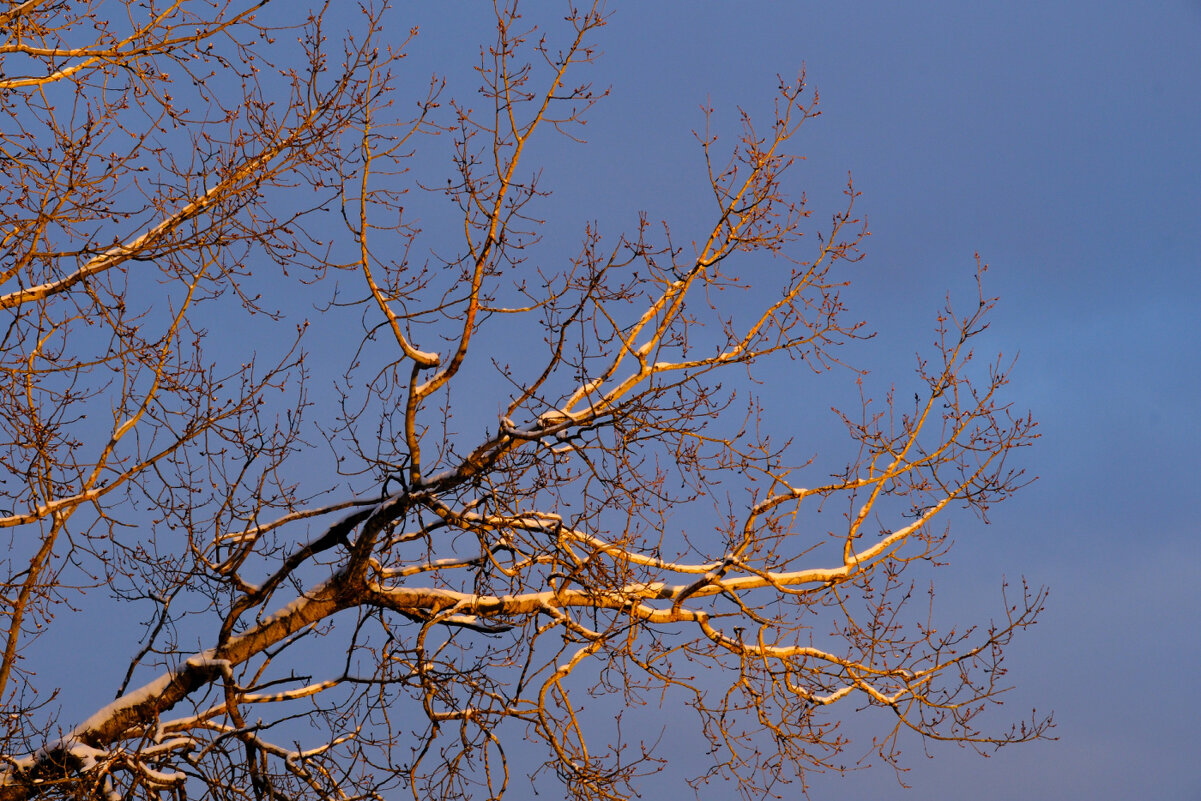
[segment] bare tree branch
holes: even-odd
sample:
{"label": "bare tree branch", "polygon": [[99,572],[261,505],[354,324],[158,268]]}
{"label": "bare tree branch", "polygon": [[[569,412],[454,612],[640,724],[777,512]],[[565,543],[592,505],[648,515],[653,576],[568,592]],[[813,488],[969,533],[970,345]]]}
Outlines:
{"label": "bare tree branch", "polygon": [[[261,2],[24,2],[0,11],[0,332],[0,526],[12,535],[4,570],[0,799],[115,798],[500,798],[520,776],[580,799],[629,799],[660,760],[650,709],[690,709],[712,747],[693,782],[727,779],[747,798],[763,798],[812,770],[837,769],[848,745],[835,726],[858,705],[888,709],[896,725],[873,742],[875,757],[896,764],[903,732],[984,747],[1045,737],[1049,718],[998,731],[985,710],[1001,702],[1005,646],[1041,612],[1046,591],[1025,587],[987,627],[941,629],[918,590],[942,566],[955,509],[983,514],[1027,483],[1012,457],[1037,437],[1034,421],[1006,401],[1007,364],[982,363],[974,350],[995,301],[981,289],[962,315],[949,303],[935,319],[936,341],[905,390],[872,401],[866,376],[841,365],[841,345],[870,334],[847,314],[841,293],[866,233],[855,186],[823,229],[791,186],[794,140],[818,110],[803,77],[782,79],[766,125],[743,113],[731,146],[712,108],[698,132],[698,174],[709,181],[710,218],[684,239],[642,214],[627,234],[607,235],[591,223],[569,259],[541,239],[548,191],[532,143],[559,133],[574,140],[605,91],[579,81],[608,22],[603,2],[582,6],[542,30],[511,1],[494,4],[496,39],[480,50],[477,96],[453,96],[442,78],[413,83],[401,60],[417,29],[400,34],[387,5],[305,11]],[[40,636],[62,648],[56,616],[69,607],[146,624],[118,686],[98,687],[96,708],[53,714],[54,676],[37,663]],[[837,414],[848,435],[844,453],[795,456],[806,430],[765,431],[758,387],[790,372],[859,383],[862,402]]]}

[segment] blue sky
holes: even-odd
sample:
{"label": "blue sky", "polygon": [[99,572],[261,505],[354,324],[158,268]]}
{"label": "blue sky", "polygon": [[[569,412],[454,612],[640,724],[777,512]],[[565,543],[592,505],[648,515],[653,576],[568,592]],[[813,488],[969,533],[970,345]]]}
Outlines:
{"label": "blue sky", "polygon": [[[990,525],[958,517],[951,566],[939,575],[939,604],[976,623],[999,611],[1002,580],[1051,586],[1047,612],[1009,651],[1011,692],[1001,720],[1028,718],[1031,708],[1055,712],[1057,741],[1008,748],[986,759],[954,745],[909,741],[905,791],[889,768],[810,777],[814,799],[1062,799],[1189,801],[1201,800],[1201,732],[1193,679],[1201,663],[1201,592],[1195,454],[1201,451],[1201,314],[1201,1],[1179,0],[1139,5],[1115,2],[799,2],[795,0],[611,1],[612,19],[597,40],[603,55],[586,76],[612,92],[590,115],[585,146],[550,137],[535,152],[555,193],[544,235],[570,254],[585,223],[596,219],[609,234],[630,229],[640,209],[684,232],[699,213],[705,169],[691,131],[702,124],[701,103],[715,107],[719,126],[734,130],[740,105],[753,115],[769,114],[778,75],[792,76],[804,65],[824,111],[799,136],[791,189],[807,192],[816,227],[837,209],[850,171],[872,233],[850,290],[851,314],[866,319],[879,335],[851,352],[855,365],[871,368],[878,388],[910,377],[916,351],[929,348],[933,319],[947,295],[971,299],[976,251],[989,265],[986,290],[1002,298],[981,350],[1019,357],[1009,397],[1040,419],[1042,439],[1020,458],[1038,482],[993,512]],[[448,94],[467,99],[476,86],[469,69],[491,32],[486,2],[401,3],[393,15],[399,30],[421,25],[405,69],[415,98],[432,70],[448,75]],[[801,417],[786,415],[798,388],[784,375],[763,388],[772,419],[815,447],[838,431],[823,407]],[[525,5],[530,22],[553,24],[563,16],[563,0],[536,0]],[[642,787],[674,798],[683,765],[674,765]],[[696,758],[685,736],[667,738],[668,754],[677,762]],[[870,741],[876,720],[852,716],[847,731]],[[81,687],[66,689],[66,709],[89,708]]]}
{"label": "blue sky", "polygon": [[[940,603],[979,617],[997,610],[1002,576],[1052,588],[1043,622],[1011,648],[1009,711],[1055,710],[1058,741],[1011,748],[986,759],[952,745],[911,743],[905,792],[888,768],[812,778],[814,798],[1130,799],[1201,799],[1200,738],[1192,676],[1201,664],[1201,636],[1193,619],[1201,606],[1195,460],[1201,441],[1196,412],[1201,389],[1201,60],[1201,3],[1035,2],[701,2],[611,3],[612,20],[599,39],[604,55],[590,77],[613,92],[591,115],[587,147],[551,142],[542,153],[556,189],[556,213],[577,230],[589,218],[626,224],[640,208],[653,217],[686,222],[702,164],[691,133],[707,100],[732,124],[738,107],[767,112],[779,72],[791,76],[804,64],[825,112],[799,138],[795,188],[806,190],[817,220],[835,209],[850,170],[873,233],[857,271],[852,307],[880,333],[858,356],[880,381],[904,380],[946,292],[968,293],[976,250],[990,265],[987,288],[1002,298],[984,347],[1019,357],[1010,396],[1040,419],[1042,438],[1023,463],[1040,481],[994,513],[991,526],[961,519],[954,531],[953,567],[940,576]],[[467,15],[424,10],[413,59],[447,69],[488,33]],[[554,17],[561,4],[542,2],[526,7],[531,22]],[[849,730],[870,737],[871,721],[857,720]]]}

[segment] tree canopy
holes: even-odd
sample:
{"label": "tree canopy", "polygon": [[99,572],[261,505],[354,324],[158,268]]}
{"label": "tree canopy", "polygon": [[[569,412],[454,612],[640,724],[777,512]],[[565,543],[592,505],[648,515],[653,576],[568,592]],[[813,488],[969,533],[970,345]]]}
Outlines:
{"label": "tree canopy", "polygon": [[[935,346],[917,362],[912,398],[842,363],[842,346],[870,335],[842,300],[867,231],[849,183],[844,207],[816,223],[790,173],[801,128],[818,110],[803,75],[781,81],[765,119],[741,113],[739,138],[730,144],[699,120],[696,164],[710,192],[705,226],[675,231],[651,210],[632,217],[626,232],[603,231],[581,207],[578,248],[564,253],[543,222],[556,176],[528,152],[543,137],[578,137],[606,91],[578,78],[608,23],[603,2],[543,22],[524,18],[515,2],[495,6],[495,38],[480,49],[477,92],[413,77],[402,60],[414,37],[396,8],[317,5],[301,21],[296,5],[25,0],[0,11],[0,313],[4,314],[0,403],[0,524],[11,532],[4,568],[0,797],[215,798],[496,798],[531,778],[580,799],[626,799],[659,763],[667,715],[691,714],[711,747],[690,765],[694,786],[723,779],[755,799],[810,771],[837,767],[848,744],[836,724],[864,705],[896,713],[871,746],[878,759],[895,764],[902,732],[990,747],[1043,736],[1050,721],[1038,717],[997,732],[977,723],[1003,689],[1002,649],[1040,612],[1045,593],[1023,587],[987,626],[945,631],[935,626],[926,568],[941,565],[952,510],[984,512],[1026,483],[1011,455],[1036,437],[1034,421],[1004,398],[1009,363],[973,352],[994,302],[985,291],[935,315]],[[797,393],[796,429],[768,430],[762,384],[859,383],[861,403],[831,416]],[[95,683],[93,708],[59,709],[48,660],[68,663],[80,682],[101,662],[121,661],[117,685]],[[73,653],[58,630],[73,611],[114,630],[111,653]],[[844,429],[846,449],[816,456],[805,449],[806,426]]]}

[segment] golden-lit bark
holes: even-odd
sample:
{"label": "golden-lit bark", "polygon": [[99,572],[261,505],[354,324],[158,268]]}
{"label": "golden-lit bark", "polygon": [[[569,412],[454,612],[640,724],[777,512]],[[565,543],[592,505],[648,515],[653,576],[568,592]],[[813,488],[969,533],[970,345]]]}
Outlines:
{"label": "golden-lit bark", "polygon": [[[1002,650],[1041,610],[1044,593],[1025,589],[988,628],[940,631],[913,596],[947,549],[944,519],[956,507],[983,513],[1024,483],[1009,456],[1035,438],[1031,417],[1009,411],[1004,363],[979,364],[972,347],[994,302],[981,289],[967,314],[941,311],[935,350],[918,367],[913,401],[891,395],[842,415],[849,450],[801,460],[769,435],[802,438],[821,409],[791,410],[795,430],[761,431],[756,385],[782,373],[864,381],[839,362],[839,346],[866,333],[847,318],[839,292],[866,232],[853,186],[824,230],[788,189],[796,135],[817,110],[803,78],[780,81],[774,115],[756,126],[747,115],[732,147],[705,126],[697,135],[712,198],[708,223],[679,237],[643,215],[630,235],[606,236],[590,224],[574,258],[544,249],[538,210],[547,195],[529,143],[575,131],[604,93],[575,80],[607,19],[601,2],[540,29],[509,4],[496,5],[496,39],[481,51],[479,96],[446,100],[442,80],[414,83],[401,60],[416,28],[397,38],[395,9],[327,6],[301,16],[268,3],[26,1],[0,11],[0,325],[1,525],[12,535],[4,572],[0,799],[76,797],[335,798],[498,798],[527,772],[577,798],[628,798],[655,762],[656,732],[625,731],[612,706],[689,708],[713,747],[694,764],[696,783],[722,778],[755,799],[812,770],[839,766],[838,717],[867,704],[896,713],[873,750],[895,763],[902,734],[999,745],[1043,736],[1046,719],[995,733],[978,716],[1003,690]],[[147,621],[120,686],[98,688],[95,708],[55,714],[30,649],[65,609],[108,605]],[[452,210],[453,224],[428,229],[411,207]],[[454,419],[481,398],[497,402],[493,419]],[[429,163],[449,143],[448,174]]]}

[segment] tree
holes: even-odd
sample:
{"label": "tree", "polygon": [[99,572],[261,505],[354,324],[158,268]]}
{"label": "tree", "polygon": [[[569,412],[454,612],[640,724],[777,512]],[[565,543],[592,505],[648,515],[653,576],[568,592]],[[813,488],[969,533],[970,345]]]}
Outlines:
{"label": "tree", "polygon": [[[868,334],[846,314],[840,293],[866,231],[849,184],[846,207],[812,238],[806,204],[789,198],[790,143],[817,107],[802,78],[781,81],[773,117],[743,126],[731,150],[705,129],[697,137],[713,198],[710,224],[681,238],[646,215],[617,237],[589,224],[573,257],[547,255],[539,215],[548,193],[526,150],[539,136],[574,135],[603,93],[575,80],[607,18],[600,2],[541,32],[508,3],[496,7],[496,40],[480,52],[478,109],[429,82],[413,106],[408,73],[388,8],[359,8],[346,33],[328,6],[286,28],[265,1],[249,8],[223,0],[108,3],[25,0],[2,12],[0,235],[3,242],[2,524],[11,533],[4,573],[2,797],[357,798],[409,791],[416,798],[500,797],[517,772],[558,779],[572,798],[627,798],[654,761],[661,730],[633,731],[604,708],[690,707],[712,746],[694,781],[731,780],[751,798],[809,770],[839,766],[838,714],[858,703],[896,713],[874,752],[894,763],[901,732],[980,745],[1039,738],[1050,722],[1036,719],[1001,734],[981,730],[978,715],[1002,691],[1002,649],[1041,610],[1043,591],[1026,591],[988,628],[942,633],[911,607],[918,573],[946,552],[941,516],[957,507],[983,512],[1024,483],[1008,456],[1034,439],[1034,423],[1000,397],[1008,375],[999,359],[977,370],[971,349],[994,302],[982,292],[964,315],[947,308],[937,317],[937,348],[917,365],[917,391],[843,413],[850,458],[800,458],[761,429],[755,382],[783,370],[862,380],[839,362],[839,346]],[[144,621],[118,687],[98,687],[96,708],[58,710],[39,643],[71,609]],[[423,221],[449,211],[457,226],[438,231]]]}

